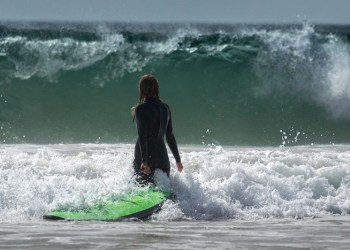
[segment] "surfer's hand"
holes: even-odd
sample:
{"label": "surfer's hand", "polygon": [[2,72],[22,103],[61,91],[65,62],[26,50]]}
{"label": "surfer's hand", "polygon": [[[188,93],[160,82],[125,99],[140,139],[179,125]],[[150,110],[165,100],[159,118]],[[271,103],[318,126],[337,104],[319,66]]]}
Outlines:
{"label": "surfer's hand", "polygon": [[183,168],[183,166],[181,162],[177,162],[176,164],[178,172],[182,172]]}
{"label": "surfer's hand", "polygon": [[151,169],[148,164],[144,163],[141,163],[141,164],[140,168],[143,173],[147,175],[151,174]]}

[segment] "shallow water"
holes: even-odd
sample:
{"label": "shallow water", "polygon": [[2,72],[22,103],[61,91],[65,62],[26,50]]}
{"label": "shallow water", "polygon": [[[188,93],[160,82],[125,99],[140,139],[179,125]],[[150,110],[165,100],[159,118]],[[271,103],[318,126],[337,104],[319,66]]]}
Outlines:
{"label": "shallow water", "polygon": [[20,223],[2,223],[0,231],[0,249],[124,249],[196,249],[200,248],[209,249],[287,249],[348,249],[350,242],[350,216],[332,216],[323,218],[300,220],[275,220],[245,221],[234,220],[222,221],[189,221],[167,222],[156,221],[146,222],[115,222],[111,223],[95,222],[52,222]]}
{"label": "shallow water", "polygon": [[163,173],[156,173],[156,181],[161,189],[170,189],[178,197],[175,202],[167,201],[160,212],[152,216],[151,221],[103,222],[49,222],[42,219],[44,214],[58,206],[78,207],[92,204],[111,194],[119,194],[133,187],[131,162],[133,158],[133,144],[86,144],[26,145],[0,145],[0,249],[113,249],[117,248],[128,249],[142,248],[157,249],[197,248],[242,249],[260,248],[271,249],[290,248],[347,249],[349,244],[350,226],[350,145],[344,145],[281,147],[259,147],[179,146],[185,168],[182,174],[177,173],[173,164],[169,180]]}

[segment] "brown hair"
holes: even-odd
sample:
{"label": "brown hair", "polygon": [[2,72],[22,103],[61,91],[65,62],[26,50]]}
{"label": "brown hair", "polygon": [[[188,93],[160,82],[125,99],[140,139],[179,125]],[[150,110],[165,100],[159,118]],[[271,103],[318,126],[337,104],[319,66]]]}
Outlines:
{"label": "brown hair", "polygon": [[[158,81],[153,75],[149,74],[145,74],[140,78],[138,87],[139,89],[139,104],[145,101],[146,99],[151,97],[159,99],[159,85]],[[136,106],[135,106],[131,108],[131,113],[134,118],[135,116],[135,112]]]}
{"label": "brown hair", "polygon": [[141,77],[139,81],[139,103],[144,102],[146,98],[154,97],[155,98],[159,99],[159,85],[158,81],[154,76],[150,74],[146,74]]}

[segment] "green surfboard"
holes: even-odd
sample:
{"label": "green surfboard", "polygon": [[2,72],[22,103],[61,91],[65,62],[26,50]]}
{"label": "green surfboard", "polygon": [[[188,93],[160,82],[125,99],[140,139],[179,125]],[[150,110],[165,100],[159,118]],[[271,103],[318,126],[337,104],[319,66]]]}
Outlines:
{"label": "green surfboard", "polygon": [[152,187],[141,188],[114,198],[110,198],[105,201],[83,208],[72,208],[56,209],[43,216],[44,219],[49,220],[91,220],[114,221],[132,218],[144,219],[158,211],[166,200],[172,198],[173,194],[166,192],[160,191]]}

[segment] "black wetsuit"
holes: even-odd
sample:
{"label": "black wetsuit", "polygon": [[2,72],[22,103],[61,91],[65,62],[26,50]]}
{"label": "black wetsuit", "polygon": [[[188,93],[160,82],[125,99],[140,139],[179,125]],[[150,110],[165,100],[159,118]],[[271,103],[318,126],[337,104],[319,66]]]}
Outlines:
{"label": "black wetsuit", "polygon": [[[166,173],[169,177],[170,169],[170,164],[164,140],[165,136],[168,144],[177,163],[181,161],[176,141],[172,129],[171,113],[168,105],[156,98],[147,98],[144,103],[138,105],[135,110],[135,117],[138,134],[138,139],[135,148],[135,157],[133,165],[139,182],[143,180],[152,181],[152,179],[155,169],[160,169]],[[152,172],[151,175],[147,176],[141,172],[140,168],[141,162],[146,163],[150,166]]]}

